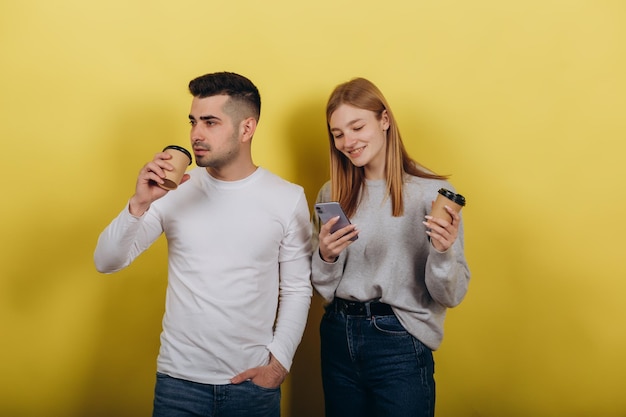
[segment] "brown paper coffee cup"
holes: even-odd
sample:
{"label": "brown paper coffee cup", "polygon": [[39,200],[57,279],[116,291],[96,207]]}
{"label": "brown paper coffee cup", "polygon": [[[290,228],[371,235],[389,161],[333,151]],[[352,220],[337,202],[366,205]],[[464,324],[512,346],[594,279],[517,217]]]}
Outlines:
{"label": "brown paper coffee cup", "polygon": [[174,166],[174,170],[171,171],[165,170],[166,176],[163,184],[159,184],[160,187],[167,190],[175,190],[180,183],[186,171],[187,166],[191,164],[192,160],[190,152],[181,146],[172,145],[165,147],[163,151],[172,155],[172,158],[166,161]]}
{"label": "brown paper coffee cup", "polygon": [[452,219],[451,215],[445,210],[444,206],[446,205],[458,213],[465,206],[466,202],[464,197],[444,188],[441,188],[434,203],[430,214],[431,216],[446,220],[451,223]]}

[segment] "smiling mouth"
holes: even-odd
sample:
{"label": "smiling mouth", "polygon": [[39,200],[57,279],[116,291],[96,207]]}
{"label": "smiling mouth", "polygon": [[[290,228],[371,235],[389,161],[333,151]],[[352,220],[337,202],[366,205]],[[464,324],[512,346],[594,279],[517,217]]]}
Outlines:
{"label": "smiling mouth", "polygon": [[350,151],[348,151],[348,154],[352,156],[360,154],[366,147],[367,146],[363,146],[356,149],[354,149]]}

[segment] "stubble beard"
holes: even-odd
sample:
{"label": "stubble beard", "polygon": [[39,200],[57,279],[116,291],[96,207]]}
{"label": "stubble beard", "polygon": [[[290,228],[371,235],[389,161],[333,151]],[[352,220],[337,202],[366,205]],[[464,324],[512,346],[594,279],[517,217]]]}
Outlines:
{"label": "stubble beard", "polygon": [[213,153],[210,146],[203,148],[209,152],[201,158],[196,157],[196,165],[200,167],[215,169],[220,169],[228,165],[235,160],[236,160],[240,153],[240,150],[238,146],[238,139],[236,135],[233,135],[230,139],[229,144],[229,148],[217,154]]}

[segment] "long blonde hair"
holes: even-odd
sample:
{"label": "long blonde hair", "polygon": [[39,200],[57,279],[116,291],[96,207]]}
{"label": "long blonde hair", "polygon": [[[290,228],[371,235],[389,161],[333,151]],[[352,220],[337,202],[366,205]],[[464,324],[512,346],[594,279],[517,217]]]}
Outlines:
{"label": "long blonde hair", "polygon": [[411,175],[424,178],[443,179],[448,177],[435,174],[410,158],[404,147],[396,121],[390,108],[385,98],[379,89],[369,80],[362,78],[356,78],[335,87],[328,100],[326,111],[326,118],[330,149],[331,199],[340,203],[349,218],[353,216],[357,209],[365,180],[364,168],[354,166],[348,158],[335,147],[333,134],[330,130],[330,118],[340,105],[345,104],[374,112],[379,121],[386,109],[389,120],[389,128],[387,132],[385,173],[387,196],[391,198],[392,206],[392,213],[394,217],[402,216],[404,211],[403,198],[403,178],[405,173]]}

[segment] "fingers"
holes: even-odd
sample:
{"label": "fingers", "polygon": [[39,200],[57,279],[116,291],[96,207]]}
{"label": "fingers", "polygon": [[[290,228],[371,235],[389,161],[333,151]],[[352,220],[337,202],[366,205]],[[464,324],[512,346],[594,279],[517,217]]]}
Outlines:
{"label": "fingers", "polygon": [[430,216],[426,216],[426,221],[421,222],[427,227],[430,234],[437,234],[445,238],[450,240],[454,240],[458,232],[457,226],[446,221],[436,218]]}
{"label": "fingers", "polygon": [[458,231],[458,226],[460,222],[460,217],[459,213],[447,206],[444,206],[444,207],[449,214],[451,215],[452,219],[452,224],[456,226],[456,227]]}
{"label": "fingers", "polygon": [[319,240],[320,244],[320,254],[326,262],[334,262],[343,250],[351,244],[354,237],[358,235],[359,231],[354,224],[349,225],[334,232],[331,232],[332,227],[336,224],[340,217],[335,217],[322,226],[320,230]]}
{"label": "fingers", "polygon": [[451,215],[451,222],[446,220],[430,216],[430,215],[425,216],[426,221],[421,222],[429,229],[425,232],[430,236],[432,244],[437,250],[444,251],[450,248],[456,239],[458,234],[458,226],[460,222],[460,218],[459,214],[447,206],[445,206],[446,211]]}
{"label": "fingers", "polygon": [[180,185],[182,184],[191,178],[192,177],[188,174],[184,174],[182,178],[180,183],[178,184]]}
{"label": "fingers", "polygon": [[[325,224],[321,227],[320,234],[320,240],[330,237],[330,240],[338,241],[339,239],[348,240],[358,234],[358,231],[355,224],[351,224],[333,232],[332,231],[333,226],[339,221],[339,216],[338,216],[331,219]],[[347,239],[342,239],[345,237]]]}
{"label": "fingers", "polygon": [[231,383],[235,384],[239,384],[249,380],[253,382],[256,385],[267,388],[276,388],[281,384],[286,376],[278,372],[269,365],[266,365],[244,371],[231,379]]}
{"label": "fingers", "polygon": [[[131,198],[130,209],[131,213],[138,216],[142,214],[148,209],[152,202],[164,196],[168,191],[158,186],[158,184],[164,184],[165,172],[174,168],[167,160],[171,159],[171,155],[165,152],[162,152],[155,155],[153,160],[144,165],[139,172],[135,189],[135,193]],[[184,181],[190,178],[187,173],[187,177]]]}
{"label": "fingers", "polygon": [[258,372],[258,368],[252,368],[254,369],[249,369],[237,375],[231,379],[231,383],[235,384],[239,384],[247,380],[251,380],[256,376]]}
{"label": "fingers", "polygon": [[155,155],[152,161],[149,162],[144,166],[140,172],[140,178],[144,180],[150,181],[154,181],[156,183],[162,184],[163,180],[166,176],[165,171],[172,171],[175,167],[166,160],[173,158],[170,154],[166,152],[162,152]]}

